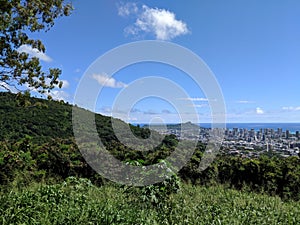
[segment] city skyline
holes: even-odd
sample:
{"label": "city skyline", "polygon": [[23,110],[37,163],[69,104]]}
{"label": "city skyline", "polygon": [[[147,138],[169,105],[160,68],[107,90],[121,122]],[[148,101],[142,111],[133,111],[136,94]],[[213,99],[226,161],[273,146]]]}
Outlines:
{"label": "city skyline", "polygon": [[[205,62],[215,75],[223,93],[227,110],[226,117],[228,122],[300,122],[300,106],[297,89],[300,82],[300,26],[300,2],[295,0],[285,1],[250,1],[240,2],[231,0],[226,2],[208,1],[191,1],[187,4],[181,1],[166,1],[162,2],[152,1],[105,1],[73,1],[74,10],[71,16],[57,21],[54,27],[47,33],[37,33],[32,36],[41,39],[46,47],[46,53],[39,53],[24,46],[18,50],[27,52],[40,58],[45,67],[58,67],[62,69],[63,73],[60,79],[64,81],[63,89],[54,90],[52,94],[57,99],[62,99],[71,103],[79,81],[86,70],[96,59],[108,51],[121,45],[135,41],[148,40],[169,41],[189,49],[199,56]],[[107,81],[107,75],[101,72],[94,74],[94,80],[105,87],[98,100],[95,111],[102,114],[111,115],[112,106],[118,93],[136,80],[148,76],[160,76],[176,83],[182,87],[190,96],[188,100],[194,103],[201,122],[210,122],[211,118],[207,96],[200,90],[195,85],[188,75],[177,69],[166,65],[155,63],[141,63],[124,68]],[[137,123],[148,123],[154,118],[161,118],[168,123],[180,122],[175,109],[169,102],[153,98],[147,98],[137,103],[132,109],[128,118],[123,118],[126,122]],[[187,102],[182,99],[182,104],[190,107]]]}

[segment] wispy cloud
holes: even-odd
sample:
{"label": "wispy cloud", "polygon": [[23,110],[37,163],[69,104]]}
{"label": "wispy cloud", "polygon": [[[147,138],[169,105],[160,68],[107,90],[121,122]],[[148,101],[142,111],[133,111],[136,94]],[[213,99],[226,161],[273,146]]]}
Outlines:
{"label": "wispy cloud", "polygon": [[2,81],[0,81],[0,90],[4,90],[9,91],[13,93],[17,93],[18,92],[16,88],[12,86],[10,86],[6,83]]}
{"label": "wispy cloud", "polygon": [[131,15],[131,14],[135,14],[138,13],[139,10],[136,4],[136,3],[129,2],[125,3],[121,2],[122,3],[117,4],[118,10],[118,15],[121,16],[125,17]]}
{"label": "wispy cloud", "polygon": [[[70,96],[69,93],[61,89],[67,89],[70,85],[68,81],[66,80],[62,80],[58,79],[58,82],[63,82],[63,83],[60,89],[59,86],[60,85],[55,85],[54,89],[49,92],[49,93],[55,101],[56,100],[61,100],[68,101],[70,100]],[[33,92],[37,92],[37,89],[33,88],[32,88],[27,85],[27,89],[28,88]],[[51,79],[46,78],[46,84],[49,85],[50,85]],[[44,95],[45,97],[49,94],[48,93]]]}
{"label": "wispy cloud", "polygon": [[136,108],[132,108],[130,111],[130,113],[140,113],[141,111],[141,110]]}
{"label": "wispy cloud", "polygon": [[290,106],[288,107],[282,107],[282,110],[287,111],[300,111],[300,106],[296,107]]}
{"label": "wispy cloud", "polygon": [[[61,82],[63,83],[61,87],[61,89],[68,88],[70,84],[69,83],[67,80],[62,80],[58,79],[57,81],[60,83]],[[50,86],[50,84],[52,80],[53,79],[47,78],[45,80],[46,85]],[[54,88],[59,88],[59,84],[58,84],[54,86],[56,87]],[[31,90],[36,91],[37,91],[36,89],[32,88],[31,89]],[[29,87],[28,84],[26,87],[30,88]]]}
{"label": "wispy cloud", "polygon": [[18,52],[23,52],[28,54],[32,57],[36,57],[43,61],[47,62],[51,62],[52,60],[49,56],[42,52],[37,49],[33,48],[29,45],[24,45],[20,46],[18,49],[17,48]]}
{"label": "wispy cloud", "polygon": [[209,106],[206,104],[193,104],[188,106],[198,108],[204,108]]}
{"label": "wispy cloud", "polygon": [[210,99],[200,97],[196,97],[194,98],[181,98],[180,100],[195,101],[199,101],[208,102],[209,100]]}
{"label": "wispy cloud", "polygon": [[254,101],[244,100],[239,100],[234,103],[243,104],[251,104],[256,103]]}
{"label": "wispy cloud", "polygon": [[127,3],[125,4],[120,4],[118,7],[118,14],[121,16],[127,16],[132,15],[136,17],[136,20],[134,24],[125,28],[125,33],[137,37],[142,34],[150,34],[154,35],[157,40],[170,40],[178,36],[188,34],[189,30],[186,23],[180,20],[177,20],[175,13],[172,12],[165,9],[151,8],[144,4],[140,9],[135,3]]}
{"label": "wispy cloud", "polygon": [[[67,89],[70,85],[68,81],[66,80],[59,80],[59,82],[62,81],[63,83],[62,87],[61,88],[61,89],[55,89],[50,92],[52,96],[53,99],[56,100],[61,100],[68,101],[70,97],[69,93],[63,90],[60,90],[63,89]],[[55,87],[58,88],[58,87],[59,86]]]}
{"label": "wispy cloud", "polygon": [[148,110],[144,112],[144,114],[149,115],[158,115],[159,113],[153,110]]}
{"label": "wispy cloud", "polygon": [[60,90],[52,90],[50,93],[53,99],[56,100],[62,100],[67,101],[70,96],[67,92]]}
{"label": "wispy cloud", "polygon": [[172,114],[172,112],[171,111],[167,109],[163,109],[161,112],[161,113],[166,114]]}
{"label": "wispy cloud", "polygon": [[127,84],[124,83],[116,80],[112,77],[109,77],[107,74],[103,73],[101,74],[93,74],[92,77],[94,79],[101,85],[105,87],[116,88],[122,88],[127,87]]}
{"label": "wispy cloud", "polygon": [[235,109],[229,109],[227,115],[226,113],[227,122],[295,122],[299,121],[299,115],[300,107],[285,107],[269,109],[265,109],[264,107],[256,107],[258,108]]}
{"label": "wispy cloud", "polygon": [[76,73],[80,73],[81,71],[81,69],[77,68],[73,71]]}
{"label": "wispy cloud", "polygon": [[264,110],[259,107],[257,107],[256,110],[256,114],[264,114]]}

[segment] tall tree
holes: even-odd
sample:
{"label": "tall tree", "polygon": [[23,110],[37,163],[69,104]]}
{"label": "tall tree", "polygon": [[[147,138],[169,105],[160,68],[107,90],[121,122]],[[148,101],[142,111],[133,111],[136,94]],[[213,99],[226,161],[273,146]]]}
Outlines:
{"label": "tall tree", "polygon": [[71,4],[64,3],[64,0],[0,0],[0,87],[1,87],[9,91],[13,88],[20,92],[26,92],[33,90],[43,94],[47,94],[50,99],[50,91],[56,87],[61,87],[62,84],[58,78],[61,73],[61,70],[57,68],[50,68],[49,71],[43,71],[39,58],[20,50],[26,48],[33,52],[41,54],[45,52],[45,47],[41,41],[32,39],[28,36],[31,33],[39,31],[47,31],[53,26],[56,19],[60,17],[70,15],[72,8]]}

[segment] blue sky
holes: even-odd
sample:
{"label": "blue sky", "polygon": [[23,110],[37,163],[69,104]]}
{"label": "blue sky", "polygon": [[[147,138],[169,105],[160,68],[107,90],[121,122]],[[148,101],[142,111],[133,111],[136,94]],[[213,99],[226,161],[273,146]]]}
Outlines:
{"label": "blue sky", "polygon": [[[78,1],[73,0],[74,9],[71,16],[57,20],[55,25],[48,33],[37,33],[32,36],[42,40],[46,47],[46,53],[39,55],[45,67],[60,67],[63,71],[61,79],[65,81],[64,89],[56,90],[53,94],[57,97],[72,103],[77,85],[86,70],[97,58],[113,48],[133,41],[150,40],[161,40],[175,43],[189,49],[201,57],[214,73],[222,90],[225,101],[227,113],[227,122],[300,122],[300,103],[299,99],[300,73],[300,1],[296,0],[229,0],[225,1],[207,0],[196,0],[184,1],[180,0],[150,1],[129,1],[97,0]],[[107,86],[99,97],[95,111],[110,116],[113,103],[117,95],[133,81],[148,76],[159,76],[169,79],[185,89],[196,106],[201,122],[210,122],[210,110],[207,98],[184,73],[177,69],[166,65],[154,63],[142,63],[124,68],[105,84]],[[178,116],[174,107],[169,103],[160,99],[148,98],[136,103],[128,116],[121,119],[134,123],[143,123],[148,122],[152,119],[161,117],[165,122],[178,122]],[[99,72],[95,78],[95,82],[103,83],[106,75]],[[25,47],[24,51],[31,51]]]}

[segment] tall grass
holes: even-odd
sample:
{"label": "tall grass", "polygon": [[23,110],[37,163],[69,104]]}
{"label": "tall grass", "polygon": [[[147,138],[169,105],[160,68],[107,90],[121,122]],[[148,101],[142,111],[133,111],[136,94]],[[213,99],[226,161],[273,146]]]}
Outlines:
{"label": "tall grass", "polygon": [[300,224],[300,206],[299,202],[283,202],[280,198],[228,189],[222,186],[208,187],[194,186],[187,184],[183,184],[180,192],[169,196],[167,200],[156,206],[145,201],[138,195],[138,191],[128,192],[124,188],[114,185],[107,185],[100,187],[93,186],[88,180],[84,179],[71,178],[62,183],[53,185],[37,184],[30,185],[30,186],[1,193],[0,202],[0,224],[147,224],[151,225],[160,224],[235,224]]}

